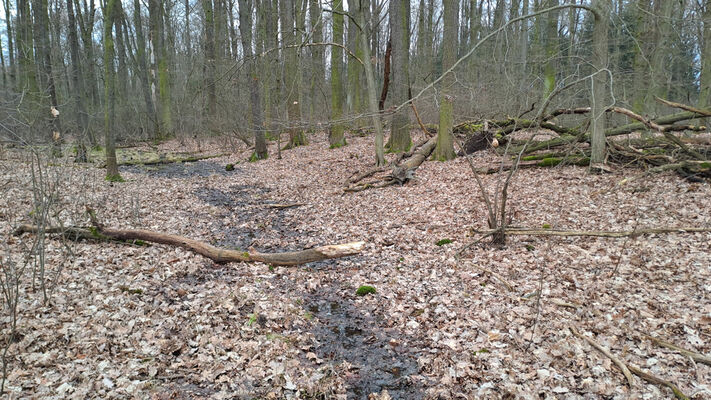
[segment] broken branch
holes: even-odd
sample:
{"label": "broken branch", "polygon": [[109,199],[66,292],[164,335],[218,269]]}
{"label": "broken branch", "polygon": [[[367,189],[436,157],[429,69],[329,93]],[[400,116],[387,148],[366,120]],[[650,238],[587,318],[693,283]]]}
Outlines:
{"label": "broken branch", "polygon": [[[106,228],[95,223],[94,229],[88,229],[76,227],[69,228],[53,227],[44,230],[48,233],[61,234],[71,239],[76,238],[82,238],[100,240],[113,240],[126,241],[139,240],[184,248],[208,258],[217,263],[238,262],[261,262],[275,265],[290,266],[348,256],[360,253],[365,243],[361,241],[342,244],[320,246],[310,249],[292,252],[274,253],[262,253],[252,249],[248,252],[221,248],[200,241],[177,235],[139,229],[120,229]],[[38,232],[38,227],[31,225],[22,225],[13,231],[15,235]]]}
{"label": "broken branch", "polygon": [[613,361],[622,372],[626,379],[630,387],[633,387],[634,381],[632,375],[624,362],[623,362],[615,356],[606,348],[602,346],[592,339],[585,336],[580,333],[574,326],[570,326],[569,328],[573,335],[588,342],[594,348],[602,353]]}

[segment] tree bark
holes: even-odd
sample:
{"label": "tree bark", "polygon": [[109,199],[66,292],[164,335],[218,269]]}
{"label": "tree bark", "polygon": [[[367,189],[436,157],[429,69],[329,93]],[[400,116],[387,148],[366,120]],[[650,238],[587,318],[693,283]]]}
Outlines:
{"label": "tree bark", "polygon": [[[399,105],[408,101],[409,77],[409,24],[410,0],[391,0],[390,5],[392,52],[393,71],[392,90],[394,104]],[[403,107],[393,115],[391,121],[391,134],[389,142],[389,150],[394,152],[407,151],[412,144],[409,128],[408,108]]]}
{"label": "tree bark", "polygon": [[71,75],[73,96],[76,102],[76,107],[74,112],[78,130],[78,139],[77,152],[75,160],[78,162],[87,162],[88,160],[86,145],[88,126],[88,117],[84,99],[84,82],[82,74],[82,67],[79,52],[79,47],[74,10],[73,0],[67,0],[68,30],[68,38],[70,50],[71,64]]}
{"label": "tree bark", "polygon": [[[434,151],[433,158],[437,160],[445,161],[455,158],[456,154],[454,150],[452,134],[453,122],[453,86],[455,82],[455,78],[454,73],[447,73],[442,80],[439,116],[439,126],[437,142],[437,146]],[[442,71],[448,71],[456,61],[457,57],[457,47],[458,27],[457,20],[459,13],[459,4],[458,0],[444,0],[444,31],[442,47]]]}
{"label": "tree bark", "polygon": [[607,73],[601,70],[607,68],[608,56],[608,20],[610,5],[610,0],[595,0],[592,5],[596,11],[594,14],[593,47],[594,66],[598,70],[593,78],[592,101],[592,108],[591,115],[592,121],[591,144],[591,168],[595,168],[595,165],[604,163],[606,154],[605,142],[605,110],[607,107],[607,95],[608,91],[606,86],[607,78]]}
{"label": "tree bark", "polygon": [[136,34],[136,42],[137,74],[141,83],[141,89],[144,99],[145,106],[149,121],[153,124],[153,137],[157,139],[160,138],[160,125],[156,115],[155,105],[151,93],[151,80],[146,55],[146,42],[143,30],[143,20],[141,16],[141,6],[140,0],[134,0],[134,8],[133,15]]}
{"label": "tree bark", "polygon": [[[287,148],[293,148],[307,143],[305,134],[301,125],[300,88],[300,76],[297,53],[300,49],[294,48],[283,49],[285,60],[285,75],[287,110],[290,127],[290,138]],[[280,11],[282,22],[282,38],[284,46],[296,44],[294,32],[295,28],[294,21],[295,10],[294,5],[294,0],[280,0]]]}
{"label": "tree bark", "polygon": [[[331,91],[331,125],[329,131],[329,143],[331,148],[343,147],[346,144],[343,124],[339,121],[342,117],[343,113],[343,85],[342,81],[343,65],[343,48],[336,46],[331,46],[331,75],[330,79]],[[334,0],[333,8],[335,12],[331,14],[333,19],[332,23],[333,39],[334,43],[341,45],[343,44],[344,24],[343,7],[342,0]]]}
{"label": "tree bark", "polygon": [[164,26],[162,2],[158,0],[149,0],[149,28],[150,40],[155,62],[154,68],[155,80],[158,90],[158,113],[160,125],[160,137],[164,138],[172,135],[172,119],[170,87],[170,79],[168,69],[168,56],[167,47],[164,38]]}
{"label": "tree bark", "polygon": [[703,45],[701,59],[700,92],[699,97],[699,106],[707,106],[711,105],[711,1],[708,0],[703,3],[703,24],[702,32]]}
{"label": "tree bark", "polygon": [[217,105],[215,74],[216,74],[216,57],[215,46],[214,23],[214,16],[212,0],[202,0],[202,4],[204,16],[205,37],[204,40],[205,62],[204,72],[205,78],[205,89],[207,93],[207,117],[209,130],[214,132],[217,131],[216,121]]}
{"label": "tree bark", "polygon": [[372,116],[372,119],[375,130],[376,166],[380,166],[385,164],[384,151],[383,143],[384,139],[383,131],[380,114],[377,105],[376,88],[369,46],[368,44],[364,13],[359,13],[359,23],[362,29],[358,33],[360,37],[359,42],[362,48],[363,61],[366,77],[367,89],[366,93],[368,98],[369,110]]}
{"label": "tree bark", "polygon": [[106,179],[110,181],[121,181],[122,179],[119,174],[115,146],[115,96],[114,46],[112,29],[113,27],[117,0],[108,0],[104,12],[104,35],[103,39],[104,43],[104,90],[105,94],[104,109],[104,117],[106,165]]}
{"label": "tree bark", "polygon": [[254,133],[255,141],[255,155],[257,159],[267,159],[267,148],[263,124],[259,83],[259,76],[256,66],[257,61],[253,58],[252,45],[252,17],[251,12],[253,4],[251,0],[239,0],[239,12],[240,30],[244,57],[247,64],[247,72],[249,81],[251,120],[251,126]]}

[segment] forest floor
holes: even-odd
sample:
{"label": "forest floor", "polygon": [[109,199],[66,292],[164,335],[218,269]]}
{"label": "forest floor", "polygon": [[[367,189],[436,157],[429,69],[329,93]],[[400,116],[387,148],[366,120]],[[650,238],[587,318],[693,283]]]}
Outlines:
{"label": "forest floor", "polygon": [[[121,167],[125,183],[104,182],[104,170],[90,166],[50,165],[47,175],[60,174],[59,217],[66,224],[88,225],[83,207],[91,205],[106,226],[148,229],[182,235],[224,247],[274,252],[361,240],[367,243],[360,255],[294,267],[272,267],[258,263],[219,264],[184,250],[160,245],[134,246],[117,243],[46,241],[46,277],[49,301],[45,303],[39,285],[32,288],[30,266],[20,292],[18,336],[7,352],[9,398],[117,398],[193,399],[367,398],[370,393],[388,393],[391,398],[653,399],[673,397],[671,390],[636,378],[631,388],[613,362],[569,331],[573,326],[623,360],[671,382],[692,398],[711,399],[711,367],[652,343],[644,333],[708,355],[711,351],[711,234],[671,234],[622,239],[510,236],[504,248],[476,245],[456,260],[455,253],[475,239],[470,230],[487,228],[485,208],[466,160],[424,163],[417,171],[415,180],[404,185],[343,194],[346,178],[373,164],[372,137],[349,137],[348,147],[328,149],[328,142],[314,136],[310,145],[283,152],[280,160],[272,143],[270,159],[248,164],[249,150],[194,163]],[[686,182],[673,174],[652,175],[620,186],[622,179],[639,174],[639,170],[621,169],[607,175],[590,175],[582,166],[519,170],[509,190],[511,225],[582,230],[621,230],[683,226],[711,227],[711,184]],[[35,235],[9,236],[16,224],[32,221],[29,158],[11,149],[0,154],[0,230],[4,263],[20,265]],[[484,151],[473,158],[481,168],[497,161],[497,157]],[[161,150],[196,150],[195,145],[169,142]],[[503,177],[489,174],[482,179],[492,192]],[[361,297],[355,293],[360,285],[373,285],[378,292]],[[221,154],[225,147],[217,141],[200,150]],[[301,206],[277,210],[268,204],[305,203]],[[3,308],[3,339],[11,321]],[[481,267],[505,279],[512,291]],[[231,172],[224,165],[240,161]]]}

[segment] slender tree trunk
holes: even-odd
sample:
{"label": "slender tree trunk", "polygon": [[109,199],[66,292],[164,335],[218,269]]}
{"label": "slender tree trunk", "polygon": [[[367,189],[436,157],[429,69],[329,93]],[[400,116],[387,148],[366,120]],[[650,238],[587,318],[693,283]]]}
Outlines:
{"label": "slender tree trunk", "polygon": [[[348,71],[347,69],[348,89],[347,96],[350,112],[357,115],[362,113],[363,109],[363,83],[360,76],[363,72],[363,66],[358,61],[351,57],[348,57]],[[361,14],[365,14],[360,0],[349,0],[349,14],[354,18],[348,20],[348,26],[349,48],[359,59],[363,60],[363,51],[360,43],[361,37],[359,30],[354,21],[361,21]],[[359,119],[356,123],[358,126]]]}
{"label": "slender tree trunk", "polygon": [[39,92],[34,61],[34,46],[32,25],[29,2],[28,0],[17,0],[17,7],[16,40],[18,52],[18,61],[19,78],[17,82],[17,88],[19,92],[27,94],[27,100],[31,103],[36,101]]}
{"label": "slender tree trunk", "polygon": [[[599,72],[593,78],[592,101],[591,114],[592,122],[591,145],[591,158],[590,163],[591,167],[604,162],[606,154],[605,143],[605,110],[608,106],[607,101],[607,72]],[[599,71],[608,67],[608,18],[611,7],[610,0],[593,0],[593,6],[595,10],[594,16],[593,45],[593,60],[595,68]]]}
{"label": "slender tree trunk", "polygon": [[70,50],[71,62],[71,74],[73,98],[76,100],[75,117],[79,131],[77,135],[78,139],[77,152],[75,160],[78,162],[88,162],[88,156],[86,146],[86,137],[88,129],[88,117],[85,105],[84,88],[84,83],[82,73],[82,69],[79,51],[79,45],[74,10],[73,0],[67,0],[68,32],[68,38]]}
{"label": "slender tree trunk", "polygon": [[650,16],[651,12],[651,0],[636,0],[633,9],[636,15],[634,38],[637,45],[633,47],[634,51],[634,56],[633,67],[634,71],[631,85],[632,97],[632,110],[640,114],[645,112],[646,108],[648,86],[641,88],[637,87],[637,82],[644,82],[649,80],[649,65],[650,50],[654,44],[650,42],[653,35],[653,28]]}
{"label": "slender tree trunk", "polygon": [[[55,109],[59,108],[54,76],[52,66],[49,32],[48,0],[35,0],[33,4],[33,10],[35,22],[34,27],[37,54],[36,58],[39,64],[39,69],[41,76],[39,80],[42,84],[42,94],[43,100],[40,102],[42,109],[46,103],[43,99],[49,99],[49,105]],[[40,110],[40,115],[49,115],[49,134],[52,139],[53,147],[53,154],[57,156],[61,155],[61,127],[59,115],[53,117],[44,110]]]}
{"label": "slender tree trunk", "polygon": [[255,157],[258,159],[267,159],[267,149],[262,118],[262,114],[259,83],[259,75],[256,66],[257,60],[253,59],[252,48],[252,0],[239,0],[239,15],[240,29],[243,51],[247,66],[247,72],[249,81],[251,120],[251,125],[255,138]]}
{"label": "slender tree trunk", "polygon": [[265,58],[267,77],[265,84],[265,91],[266,125],[272,135],[281,137],[281,128],[277,125],[276,121],[279,117],[278,108],[282,83],[279,59],[279,51],[275,50],[278,46],[278,0],[263,0],[265,23],[266,39],[265,43],[267,50],[271,50]]}
{"label": "slender tree trunk", "polygon": [[647,97],[645,102],[648,108],[655,111],[659,115],[663,106],[655,101],[653,97],[667,98],[669,77],[671,60],[670,55],[672,51],[671,41],[672,27],[672,16],[675,6],[674,1],[656,1],[654,4],[654,11],[657,21],[654,32],[655,44],[653,48],[651,60],[651,75],[650,84]]}
{"label": "slender tree trunk", "polygon": [[[85,51],[85,57],[87,65],[86,83],[88,84],[88,93],[90,110],[100,105],[99,86],[99,80],[97,77],[94,60],[95,60],[94,47],[94,29],[96,9],[94,0],[88,2],[84,1],[84,9],[83,14],[78,4],[78,0],[75,0],[75,8],[81,32],[82,41]],[[90,137],[93,146],[97,143],[96,139],[90,131]]]}
{"label": "slender tree trunk", "polygon": [[121,0],[108,0],[104,12],[104,30],[103,34],[104,54],[104,89],[105,93],[104,110],[106,166],[106,179],[110,181],[121,181],[122,179],[119,174],[116,156],[115,139],[115,82],[114,59],[114,46],[112,29],[114,24],[116,8],[116,2]]}
{"label": "slender tree trunk", "polygon": [[[440,109],[439,112],[439,126],[437,144],[432,157],[437,160],[449,160],[456,157],[453,145],[452,129],[453,127],[453,92],[452,87],[456,81],[453,72],[445,75],[442,80]],[[456,62],[457,54],[457,49],[458,27],[457,20],[459,12],[459,4],[458,0],[444,0],[444,29],[442,49],[442,69],[444,74]]]}
{"label": "slender tree trunk", "polygon": [[702,65],[701,67],[699,105],[703,106],[711,105],[711,0],[706,0],[704,3],[703,16],[703,46],[701,60]]}
{"label": "slender tree trunk", "polygon": [[376,166],[380,166],[385,165],[384,152],[384,145],[383,147],[384,138],[381,120],[377,102],[376,86],[374,76],[372,63],[367,38],[366,25],[364,12],[359,15],[359,24],[362,28],[359,32],[360,38],[359,42],[362,48],[364,66],[367,85],[367,93],[369,108],[376,133],[375,138],[376,159],[375,162]]}
{"label": "slender tree trunk", "polygon": [[[324,54],[323,47],[319,46],[311,47],[311,74],[310,99],[309,118],[312,122],[316,117],[319,109],[317,99],[321,98],[323,91],[323,84],[325,80],[324,63]],[[309,15],[312,34],[312,42],[318,43],[323,41],[323,24],[320,4],[320,0],[309,0]]]}
{"label": "slender tree trunk", "polygon": [[[392,85],[393,100],[395,104],[399,105],[408,101],[409,83],[409,24],[410,0],[391,0],[390,5],[392,37],[393,80]],[[412,145],[409,127],[409,111],[408,107],[403,107],[394,114],[391,121],[391,133],[389,150],[395,152],[408,151]]]}
{"label": "slender tree trunk", "polygon": [[[546,20],[545,35],[545,51],[546,59],[543,73],[544,77],[544,89],[543,98],[548,97],[554,90],[556,86],[556,80],[557,66],[556,57],[559,50],[558,22],[560,11],[551,11],[545,16]],[[544,4],[544,8],[553,7],[559,5],[559,0],[545,0]]]}
{"label": "slender tree trunk", "polygon": [[[343,114],[343,87],[342,83],[343,61],[343,49],[336,46],[332,46],[330,59],[331,65],[331,74],[330,78],[331,90],[331,124],[329,132],[329,143],[332,148],[340,147],[346,144],[344,133],[344,128],[340,120]],[[332,27],[333,31],[333,42],[337,44],[343,44],[344,24],[343,7],[342,0],[334,0],[333,3],[334,10]]]}
{"label": "slender tree trunk", "polygon": [[209,130],[213,132],[217,130],[216,122],[217,102],[215,82],[216,66],[215,41],[214,28],[214,16],[212,4],[212,0],[202,0],[203,9],[205,21],[204,20],[205,34],[204,42],[205,52],[205,89],[207,93],[207,113]]}
{"label": "slender tree trunk", "polygon": [[141,88],[148,117],[153,127],[153,138],[160,138],[160,126],[156,114],[155,107],[151,93],[151,82],[146,54],[146,42],[143,30],[143,20],[141,14],[141,4],[140,0],[134,0],[134,11],[133,15],[136,34],[136,55],[138,67],[136,72],[141,82]]}
{"label": "slender tree trunk", "polygon": [[[306,144],[306,137],[303,130],[301,119],[301,109],[299,100],[300,88],[300,77],[297,53],[297,48],[284,48],[285,66],[285,76],[286,94],[288,118],[290,125],[290,138],[287,148],[291,148]],[[293,0],[280,0],[280,12],[282,21],[282,37],[284,46],[295,45],[294,24],[294,18],[295,12]]]}
{"label": "slender tree trunk", "polygon": [[155,63],[154,68],[158,92],[158,112],[160,128],[159,138],[164,138],[172,135],[172,119],[170,91],[170,81],[168,67],[168,52],[164,35],[164,22],[162,6],[160,0],[149,0],[149,21],[150,41],[152,46]]}
{"label": "slender tree trunk", "polygon": [[184,0],[184,4],[185,12],[184,11],[185,25],[184,40],[186,48],[186,56],[189,61],[192,57],[191,31],[190,16],[190,9],[191,9],[189,0]]}
{"label": "slender tree trunk", "polygon": [[9,66],[10,86],[15,84],[16,69],[17,67],[15,61],[13,41],[13,29],[11,15],[11,5],[10,0],[3,0],[3,4],[5,13],[6,30],[6,34],[8,41],[8,56]]}
{"label": "slender tree trunk", "polygon": [[116,6],[115,22],[114,20],[116,35],[115,41],[118,65],[117,72],[117,95],[120,102],[124,102],[127,98],[129,77],[126,59],[126,46],[124,42],[124,28],[125,24],[124,19],[125,15],[123,9],[122,2],[119,1]]}

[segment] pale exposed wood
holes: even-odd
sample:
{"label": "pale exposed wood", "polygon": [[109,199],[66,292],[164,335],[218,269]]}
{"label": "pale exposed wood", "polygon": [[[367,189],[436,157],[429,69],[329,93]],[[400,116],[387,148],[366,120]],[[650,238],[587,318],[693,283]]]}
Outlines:
{"label": "pale exposed wood", "polygon": [[[520,235],[543,236],[571,236],[594,237],[606,237],[613,238],[634,237],[651,234],[694,233],[704,233],[711,232],[711,228],[697,227],[681,227],[659,228],[639,229],[631,231],[582,231],[566,230],[544,229],[522,228],[507,227],[505,230],[505,235]],[[498,230],[489,229],[485,230],[473,230],[473,233],[480,234],[491,234]]]}
{"label": "pale exposed wood", "polygon": [[551,298],[550,301],[554,304],[561,307],[576,309],[582,307],[578,304],[573,303],[564,301],[564,300],[556,298]]}
{"label": "pale exposed wood", "polygon": [[[97,226],[94,230],[74,227],[70,228],[53,227],[45,229],[45,233],[62,234],[70,239],[78,237],[87,239],[131,241],[137,240],[174,246],[183,248],[204,256],[217,263],[238,262],[262,262],[275,265],[290,266],[359,254],[365,243],[361,241],[342,244],[321,246],[305,250],[280,253],[262,253],[255,250],[243,251],[219,248],[200,241],[177,235],[139,229],[116,229]],[[22,225],[13,232],[17,235],[28,232],[33,234],[38,231],[37,226],[27,225]]]}
{"label": "pale exposed wood", "polygon": [[634,381],[631,373],[624,362],[623,362],[615,356],[606,348],[602,346],[594,340],[583,335],[573,326],[570,326],[569,328],[573,335],[588,342],[590,345],[602,353],[613,361],[622,372],[626,379],[630,387],[634,387]]}

